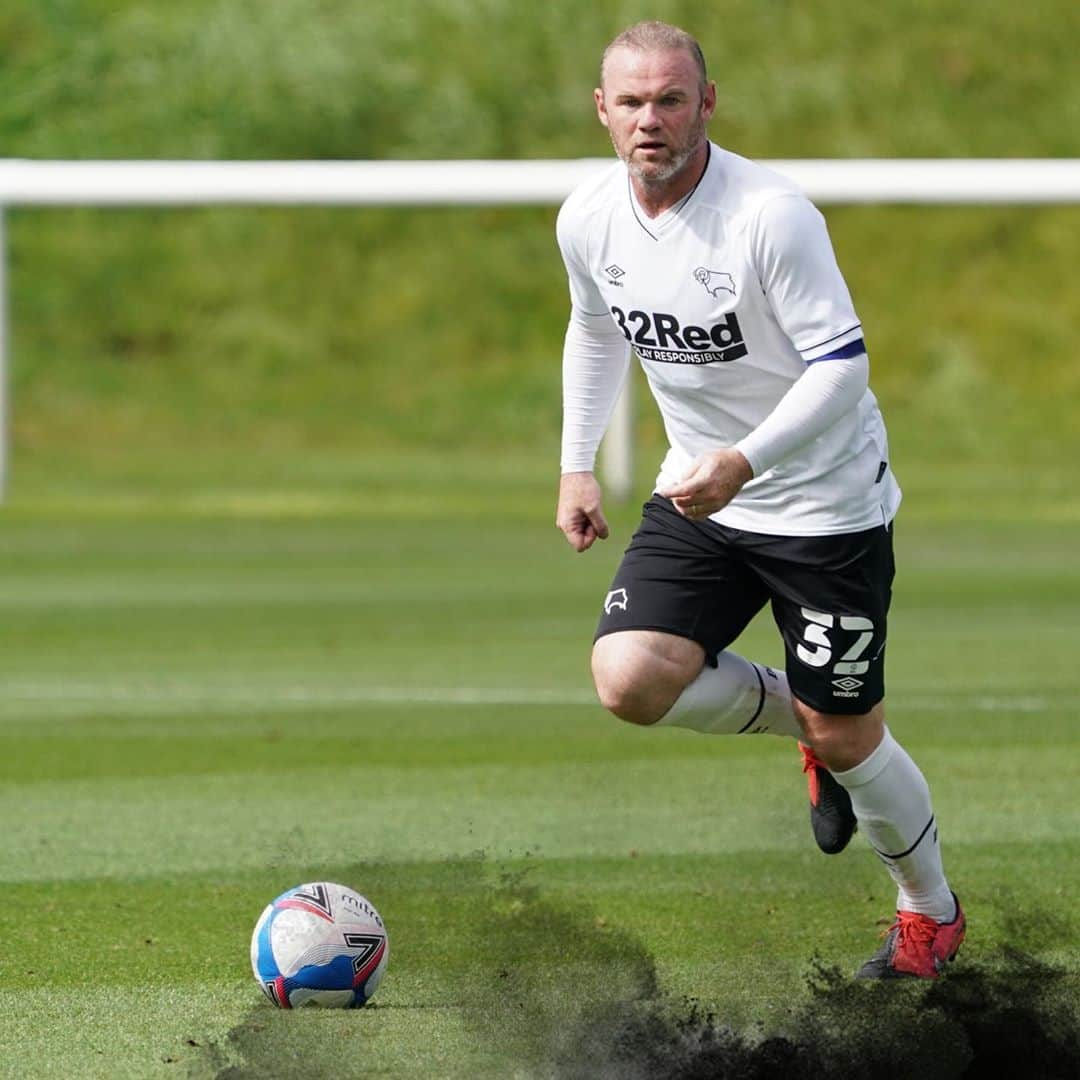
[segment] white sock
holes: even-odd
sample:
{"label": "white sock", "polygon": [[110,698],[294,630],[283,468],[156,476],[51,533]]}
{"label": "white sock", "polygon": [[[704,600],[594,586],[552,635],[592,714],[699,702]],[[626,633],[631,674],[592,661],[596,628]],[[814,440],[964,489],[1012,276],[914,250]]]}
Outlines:
{"label": "white sock", "polygon": [[786,675],[727,651],[718,655],[716,668],[706,666],[695,680],[689,684],[658,724],[688,728],[703,733],[719,734],[768,733],[799,738],[803,735],[794,716]]}
{"label": "white sock", "polygon": [[853,810],[863,834],[885,864],[898,889],[897,909],[928,915],[940,922],[951,921],[955,915],[954,900],[944,875],[938,840],[938,833],[926,780],[917,766],[886,729],[882,742],[866,759],[852,769],[831,774],[849,792]]}

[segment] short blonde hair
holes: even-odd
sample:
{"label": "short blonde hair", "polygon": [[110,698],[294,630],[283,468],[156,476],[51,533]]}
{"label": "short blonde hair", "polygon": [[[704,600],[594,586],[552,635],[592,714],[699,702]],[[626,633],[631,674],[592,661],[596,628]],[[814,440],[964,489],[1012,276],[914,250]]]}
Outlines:
{"label": "short blonde hair", "polygon": [[672,51],[684,51],[690,54],[698,68],[700,89],[703,93],[708,83],[705,58],[700,45],[695,38],[681,28],[659,21],[643,21],[627,28],[614,38],[605,49],[602,57],[600,71],[600,84],[602,88],[609,55],[618,48],[627,48],[645,52]]}

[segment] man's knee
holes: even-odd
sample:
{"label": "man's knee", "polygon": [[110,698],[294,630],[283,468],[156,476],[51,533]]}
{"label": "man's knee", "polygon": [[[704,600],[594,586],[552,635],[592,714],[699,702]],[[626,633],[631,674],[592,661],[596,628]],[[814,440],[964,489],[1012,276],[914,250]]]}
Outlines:
{"label": "man's knee", "polygon": [[653,724],[665,714],[685,687],[700,671],[704,657],[703,650],[696,643],[651,631],[626,631],[603,636],[595,642],[592,655],[592,673],[597,693],[602,706],[624,721],[645,726]]}
{"label": "man's knee", "polygon": [[608,681],[594,675],[594,679],[598,697],[602,706],[616,717],[627,722],[643,726],[649,726],[661,718],[664,711],[656,708],[646,687],[639,683],[629,683],[622,681]]}
{"label": "man's knee", "polygon": [[619,718],[631,723],[646,725],[652,724],[659,718],[650,707],[648,680],[648,666],[630,650],[620,647],[615,635],[609,635],[598,640],[594,646],[592,657],[592,674],[597,694],[602,706]]}

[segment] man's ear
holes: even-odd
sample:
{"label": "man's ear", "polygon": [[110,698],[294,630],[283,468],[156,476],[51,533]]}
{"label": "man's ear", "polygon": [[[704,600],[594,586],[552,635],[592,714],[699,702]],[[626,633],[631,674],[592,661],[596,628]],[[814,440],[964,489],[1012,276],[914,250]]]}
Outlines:
{"label": "man's ear", "polygon": [[701,109],[701,113],[703,120],[708,121],[715,111],[717,102],[717,90],[715,82],[710,80],[704,91]]}
{"label": "man's ear", "polygon": [[594,91],[594,100],[596,107],[599,120],[606,129],[609,126],[604,96],[602,88],[596,88]]}

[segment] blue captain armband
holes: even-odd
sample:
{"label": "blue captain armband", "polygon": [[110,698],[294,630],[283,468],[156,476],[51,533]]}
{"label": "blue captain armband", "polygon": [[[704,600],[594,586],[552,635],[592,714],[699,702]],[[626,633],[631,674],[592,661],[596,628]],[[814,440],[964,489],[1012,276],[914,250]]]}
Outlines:
{"label": "blue captain armband", "polygon": [[866,352],[866,347],[863,337],[839,347],[835,350],[807,362],[807,366],[821,362],[831,360],[850,359]]}

